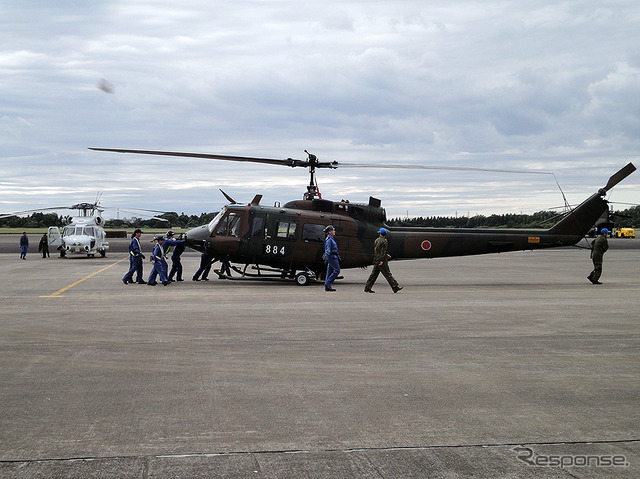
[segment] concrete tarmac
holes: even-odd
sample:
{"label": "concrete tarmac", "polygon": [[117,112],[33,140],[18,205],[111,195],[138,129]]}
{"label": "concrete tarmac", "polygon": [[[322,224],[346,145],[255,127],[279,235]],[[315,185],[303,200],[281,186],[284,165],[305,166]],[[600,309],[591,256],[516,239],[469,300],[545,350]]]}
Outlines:
{"label": "concrete tarmac", "polygon": [[212,271],[209,282],[190,281],[200,259],[195,251],[183,254],[186,281],[165,286],[125,285],[120,280],[128,268],[127,253],[111,251],[106,258],[42,258],[32,251],[23,262],[17,250],[0,256],[0,478],[171,478],[175,477],[344,478],[478,477],[487,478],[640,478],[640,253],[631,241],[615,245],[605,256],[603,285],[591,285],[586,278],[591,269],[588,250],[564,249],[459,258],[391,262],[391,270],[405,289],[395,295],[381,276],[370,295],[362,292],[369,270],[345,270],[335,293],[325,293],[320,283],[300,288],[291,282],[220,281]]}

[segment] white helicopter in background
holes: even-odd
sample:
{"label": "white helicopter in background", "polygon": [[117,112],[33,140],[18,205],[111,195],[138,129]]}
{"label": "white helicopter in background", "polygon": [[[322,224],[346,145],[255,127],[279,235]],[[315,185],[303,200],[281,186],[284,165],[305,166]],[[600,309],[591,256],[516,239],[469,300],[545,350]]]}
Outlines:
{"label": "white helicopter in background", "polygon": [[104,221],[101,215],[104,210],[99,208],[97,204],[84,203],[80,203],[69,208],[79,210],[79,216],[73,216],[70,223],[64,227],[61,234],[59,227],[55,226],[49,227],[47,233],[49,248],[56,248],[59,252],[61,257],[66,257],[67,254],[78,254],[87,255],[87,257],[94,257],[99,253],[101,257],[105,257],[110,245],[106,239],[106,233],[103,227]]}
{"label": "white helicopter in background", "polygon": [[[109,246],[104,226],[105,221],[102,214],[106,208],[99,206],[99,197],[95,203],[81,203],[67,207],[60,207],[44,208],[17,212],[0,216],[0,218],[48,210],[57,210],[66,209],[79,210],[79,215],[71,216],[69,222],[63,228],[61,233],[59,226],[50,226],[47,231],[48,247],[57,249],[61,258],[71,255],[85,255],[91,258],[98,254],[102,257],[106,256]],[[154,215],[151,219],[163,221],[169,221]],[[165,213],[161,211],[150,210],[141,210],[157,213]]]}

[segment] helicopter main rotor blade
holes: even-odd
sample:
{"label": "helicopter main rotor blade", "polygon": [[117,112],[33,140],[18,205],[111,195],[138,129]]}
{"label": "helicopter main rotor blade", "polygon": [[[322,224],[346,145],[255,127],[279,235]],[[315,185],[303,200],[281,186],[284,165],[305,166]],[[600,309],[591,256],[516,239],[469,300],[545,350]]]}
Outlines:
{"label": "helicopter main rotor blade", "polygon": [[1,213],[0,218],[2,218],[21,215],[22,214],[26,214],[39,212],[46,211],[51,211],[60,210],[71,209],[70,207],[66,206],[64,207],[53,207],[41,208],[29,210],[25,210],[6,214],[2,214]]}
{"label": "helicopter main rotor blade", "polygon": [[325,162],[311,162],[308,160],[301,160],[289,158],[285,159],[276,159],[225,155],[196,153],[149,150],[123,149],[101,148],[90,147],[89,150],[98,151],[152,155],[170,156],[207,159],[230,161],[260,163],[283,166],[296,167],[306,167],[313,166],[323,168],[334,168],[333,163]]}
{"label": "helicopter main rotor blade", "polygon": [[89,150],[123,153],[185,157],[231,161],[260,163],[293,167],[341,168],[387,168],[410,169],[445,170],[456,171],[472,171],[495,172],[530,174],[536,174],[553,175],[553,172],[522,170],[480,168],[468,167],[440,166],[409,164],[374,164],[342,163],[337,161],[325,162],[321,162],[312,154],[308,160],[301,160],[289,158],[285,159],[276,159],[236,156],[211,154],[149,150],[125,149],[101,148],[90,147]]}
{"label": "helicopter main rotor blade", "polygon": [[613,175],[609,179],[607,184],[604,188],[605,191],[608,191],[636,170],[636,167],[632,163],[628,163],[628,164]]}
{"label": "helicopter main rotor blade", "polygon": [[171,156],[193,158],[211,159],[244,162],[253,162],[280,165],[288,166],[288,160],[245,157],[225,155],[207,154],[183,152],[160,151],[152,150],[120,149],[104,148],[89,148],[90,150],[123,153],[129,153],[150,155]]}
{"label": "helicopter main rotor blade", "polygon": [[530,170],[493,169],[489,168],[469,167],[442,166],[434,165],[404,164],[365,164],[345,163],[337,162],[337,168],[378,168],[401,169],[414,169],[437,170],[464,171],[495,172],[510,173],[531,174],[554,175],[553,172]]}

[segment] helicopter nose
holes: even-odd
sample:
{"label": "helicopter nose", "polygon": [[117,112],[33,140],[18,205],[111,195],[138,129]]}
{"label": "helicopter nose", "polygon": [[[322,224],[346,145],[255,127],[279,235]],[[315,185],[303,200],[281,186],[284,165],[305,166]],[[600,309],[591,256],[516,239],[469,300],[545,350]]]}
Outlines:
{"label": "helicopter nose", "polygon": [[186,232],[184,238],[187,245],[188,246],[194,249],[202,252],[206,252],[209,241],[209,237],[210,233],[207,225],[203,225],[192,229]]}

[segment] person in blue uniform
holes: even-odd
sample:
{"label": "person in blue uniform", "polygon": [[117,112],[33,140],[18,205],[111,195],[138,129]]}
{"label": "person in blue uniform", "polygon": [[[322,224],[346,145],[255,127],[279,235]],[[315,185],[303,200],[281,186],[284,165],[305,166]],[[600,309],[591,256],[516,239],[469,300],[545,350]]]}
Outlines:
{"label": "person in blue uniform", "polygon": [[[129,245],[129,250],[130,268],[129,270],[122,279],[123,283],[125,284],[137,282],[139,284],[146,284],[143,278],[143,260],[146,256],[141,252],[140,239],[142,232],[140,229],[136,229],[132,235],[132,239]],[[134,282],[133,277],[134,273],[136,273],[136,279]]]}
{"label": "person in blue uniform", "polygon": [[25,260],[26,260],[27,250],[28,250],[29,242],[28,237],[26,232],[23,232],[23,234],[20,238],[19,244],[21,252],[20,257],[20,259]]}
{"label": "person in blue uniform", "polygon": [[230,262],[228,258],[223,258],[219,261],[221,262],[221,266],[219,270],[213,270],[219,275],[219,279],[226,279],[227,277],[231,277],[231,271]]}
{"label": "person in blue uniform", "polygon": [[157,244],[154,248],[152,259],[154,263],[154,270],[149,277],[148,282],[149,285],[155,285],[156,274],[158,275],[165,286],[172,282],[168,277],[168,266],[166,260],[172,246],[184,244],[184,240],[176,240],[166,239],[162,236],[159,236],[156,240],[160,246],[161,252],[156,253]]}
{"label": "person in blue uniform", "polygon": [[170,282],[167,276],[167,269],[168,267],[166,262],[164,244],[165,240],[163,236],[156,237],[156,244],[152,253],[151,260],[154,266],[147,280],[149,286],[155,286],[157,283],[156,278],[159,277],[163,285],[167,286]]}
{"label": "person in blue uniform", "polygon": [[324,230],[327,235],[325,241],[325,260],[327,263],[327,267],[325,283],[325,291],[331,292],[336,291],[333,287],[333,283],[340,273],[340,266],[339,264],[340,258],[337,244],[334,238],[335,234],[335,229],[332,225],[328,225]]}
{"label": "person in blue uniform", "polygon": [[[171,246],[167,249],[167,253],[172,250],[171,260],[172,262],[172,267],[170,272],[168,276],[169,281],[173,281],[174,275],[178,282],[184,281],[182,277],[183,268],[181,262],[181,255],[185,250],[186,246],[182,240],[175,240],[176,245],[171,248]],[[167,239],[171,241],[174,235],[173,231],[167,231]]]}
{"label": "person in blue uniform", "polygon": [[206,253],[202,253],[200,263],[199,269],[197,270],[192,278],[193,281],[208,281],[208,275],[210,271],[212,264],[215,260],[215,258],[213,258]]}

